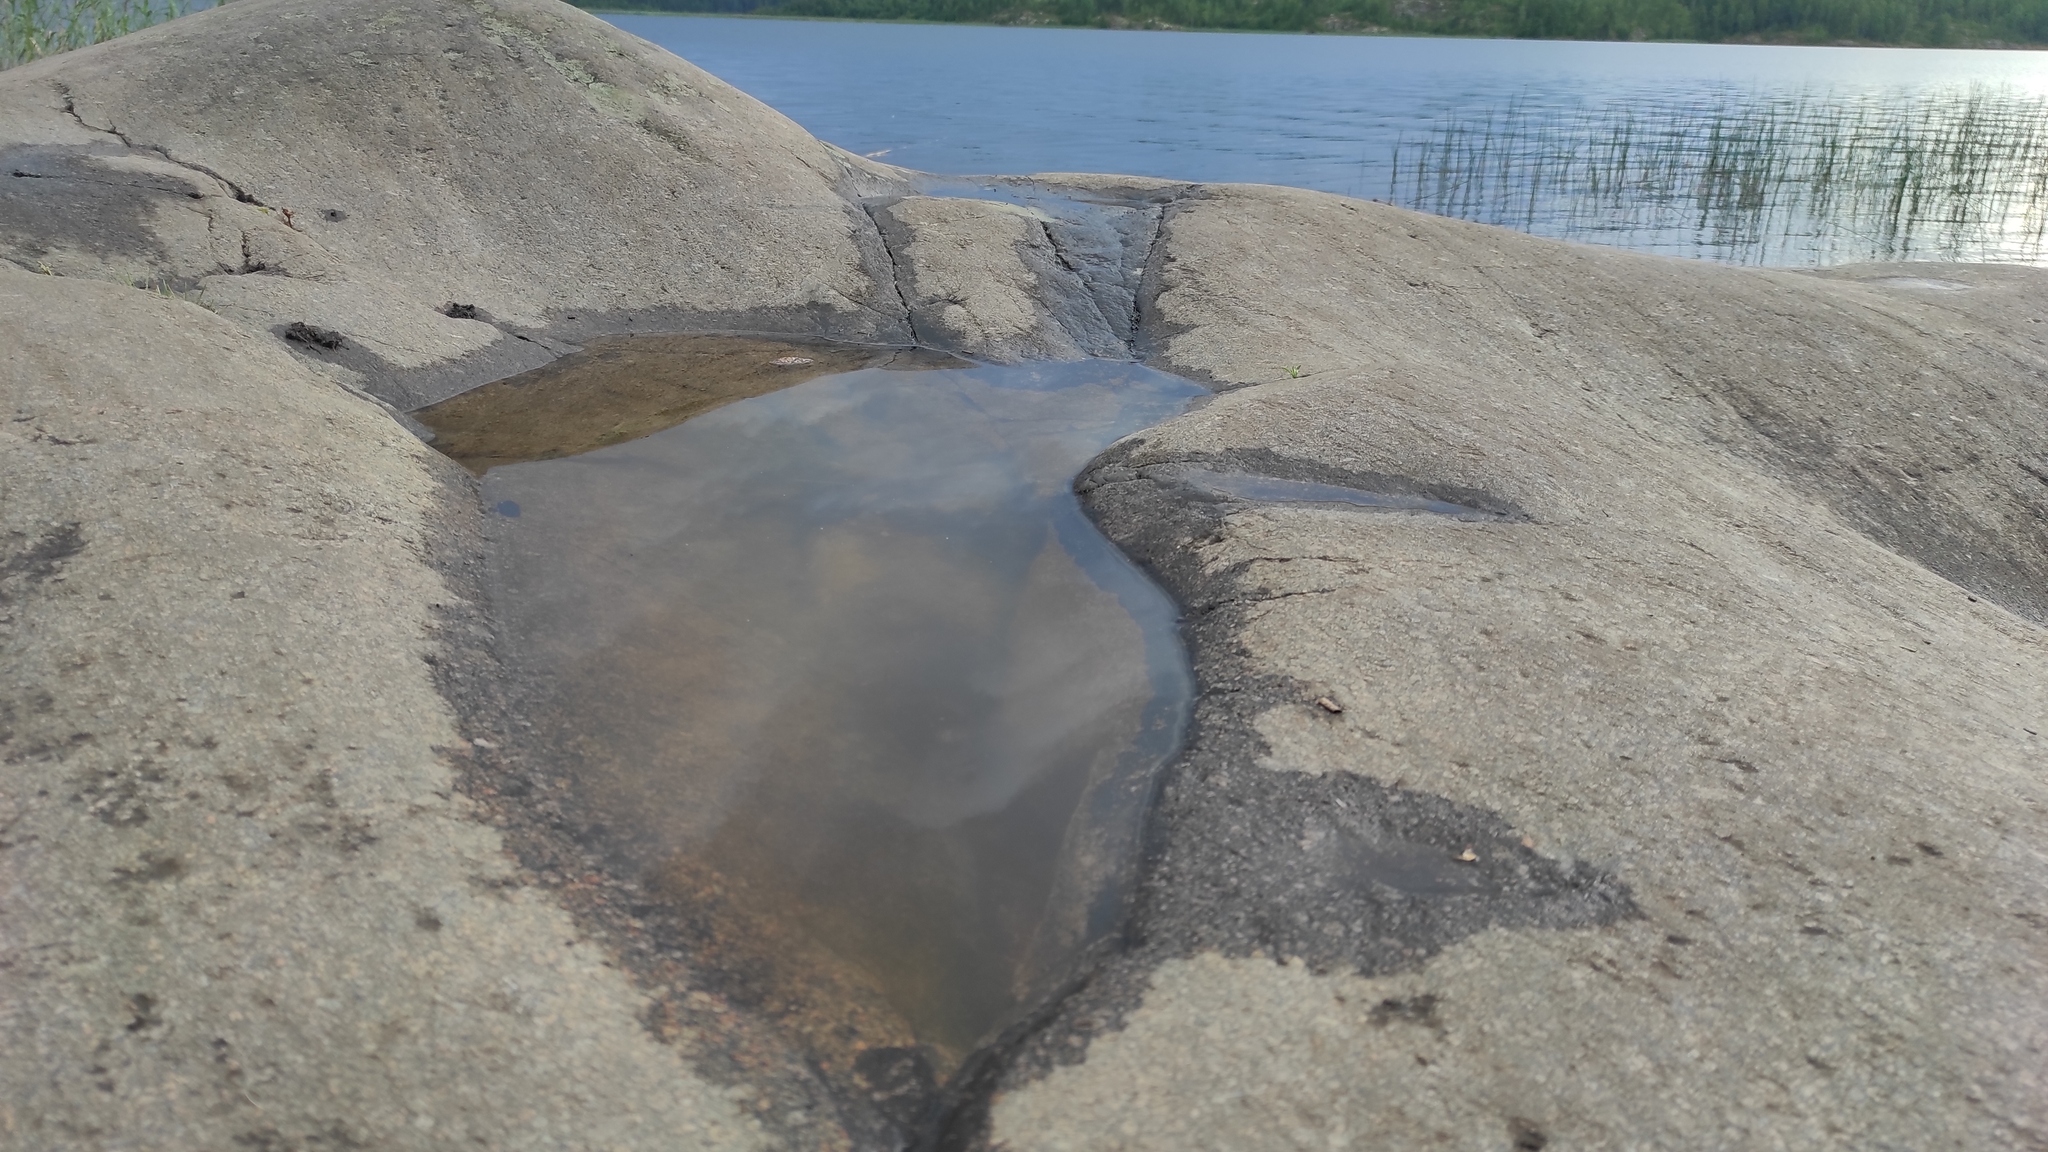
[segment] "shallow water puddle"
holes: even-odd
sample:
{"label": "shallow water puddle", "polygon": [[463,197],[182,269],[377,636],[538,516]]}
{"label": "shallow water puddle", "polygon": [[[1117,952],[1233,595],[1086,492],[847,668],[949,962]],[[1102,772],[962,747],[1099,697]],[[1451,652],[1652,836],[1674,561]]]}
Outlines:
{"label": "shallow water puddle", "polygon": [[1942,292],[1970,291],[1972,285],[1952,280],[1927,277],[1897,276],[1879,278],[1874,282],[1892,287]]}
{"label": "shallow water puddle", "polygon": [[[1201,389],[1139,365],[1087,361],[1079,364],[844,371],[723,405],[676,426],[585,454],[491,467],[482,484],[494,517],[494,590],[523,711],[547,757],[567,768],[616,857],[696,919],[695,962],[732,973],[825,1059],[855,1061],[863,1050],[916,1048],[943,1074],[1114,923],[1153,773],[1178,744],[1192,688],[1170,601],[1095,531],[1070,490],[1072,475],[1113,440],[1181,412]],[[492,441],[497,424],[479,397],[457,446]]]}
{"label": "shallow water puddle", "polygon": [[788,343],[744,336],[602,336],[577,352],[535,370],[489,384],[421,410],[414,415],[436,432],[435,446],[478,474],[500,464],[557,458],[638,439],[724,405],[830,374],[868,367],[923,368],[962,365],[956,357],[926,350]]}
{"label": "shallow water puddle", "polygon": [[1183,467],[1170,473],[1198,490],[1214,495],[1252,502],[1344,505],[1393,511],[1422,512],[1459,518],[1497,518],[1475,507],[1408,493],[1387,492],[1309,481],[1295,480],[1235,471],[1219,471],[1197,467]]}

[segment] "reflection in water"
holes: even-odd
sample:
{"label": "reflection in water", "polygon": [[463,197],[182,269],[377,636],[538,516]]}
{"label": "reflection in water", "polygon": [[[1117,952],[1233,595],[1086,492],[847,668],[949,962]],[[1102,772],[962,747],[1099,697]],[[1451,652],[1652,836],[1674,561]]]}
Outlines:
{"label": "reflection in water", "polygon": [[675,900],[728,918],[708,935],[753,945],[705,946],[712,961],[743,965],[812,1044],[848,1057],[878,1045],[928,1044],[942,1067],[960,1057],[1113,921],[1151,776],[1177,744],[1191,689],[1170,602],[1092,528],[1069,488],[1073,474],[1114,439],[1180,412],[1199,389],[1135,364],[1089,363],[1008,368],[848,372],[732,403],[665,431],[579,456],[494,467],[484,479],[487,506],[517,505],[519,517],[495,519],[497,589],[509,658],[530,686],[523,708],[619,854]]}
{"label": "reflection in water", "polygon": [[1334,504],[1398,511],[1422,512],[1459,518],[1496,519],[1495,515],[1470,506],[1407,493],[1381,491],[1231,471],[1218,471],[1197,467],[1184,467],[1174,473],[1181,481],[1209,494],[1256,502]]}
{"label": "reflection in water", "polygon": [[757,337],[702,335],[599,336],[577,351],[531,371],[490,383],[420,410],[413,415],[436,432],[435,446],[478,475],[497,465],[568,456],[646,436],[723,405],[826,375],[866,367],[918,368],[962,365],[966,362],[946,354],[917,349],[812,343],[802,344]]}
{"label": "reflection in water", "polygon": [[2042,188],[2048,165],[2041,146],[2048,59],[2042,52],[1205,33],[1197,35],[1058,29],[621,15],[608,19],[671,49],[766,102],[830,143],[912,169],[950,174],[1125,173],[1178,180],[1283,184],[1396,203],[1559,237],[1733,263],[1805,266],[1907,258],[2040,262]]}
{"label": "reflection in water", "polygon": [[1563,238],[1590,240],[1640,250],[1753,264],[1822,265],[1878,260],[2041,261],[2048,227],[2048,98],[2007,87],[1976,86],[1905,95],[1709,97],[1650,109],[1625,100],[1570,110],[1515,106],[1447,118],[1426,135],[1397,149],[1388,184],[1388,198],[1407,207]]}

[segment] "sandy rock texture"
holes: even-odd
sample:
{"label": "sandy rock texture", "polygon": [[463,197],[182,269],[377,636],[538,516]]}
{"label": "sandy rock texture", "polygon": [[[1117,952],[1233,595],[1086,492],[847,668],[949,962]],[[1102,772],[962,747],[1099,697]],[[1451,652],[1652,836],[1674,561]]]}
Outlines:
{"label": "sandy rock texture", "polygon": [[426,560],[468,499],[459,474],[376,408],[298,365],[276,344],[188,303],[113,285],[0,268],[0,493],[0,749],[0,1145],[11,1149],[154,1148],[756,1147],[760,1131],[638,1019],[646,1000],[551,900],[519,885],[497,839],[453,793],[453,761],[467,752],[430,668],[450,590]]}
{"label": "sandy rock texture", "polygon": [[[497,752],[473,747],[435,674],[486,680],[473,586],[475,490],[404,428],[402,411],[560,357],[600,333],[742,331],[889,345],[912,339],[897,264],[956,282],[982,319],[924,339],[990,359],[1121,351],[1131,325],[1082,347],[1065,335],[1076,276],[1046,257],[1051,238],[1029,213],[955,194],[928,222],[892,227],[892,253],[869,201],[902,197],[914,176],[845,155],[694,67],[561,3],[240,0],[235,4],[0,75],[0,242],[10,420],[1,499],[6,689],[0,693],[0,893],[5,1145],[640,1147],[841,1146],[892,1139],[884,1120],[834,1118],[832,1093],[785,1043],[690,986],[635,988],[589,913],[564,911],[564,874],[522,872],[456,785]],[[1113,274],[1129,308],[1142,247],[1069,230]],[[993,213],[1037,227],[976,240],[964,226]],[[968,275],[942,257],[954,242],[976,250]]]}
{"label": "sandy rock texture", "polygon": [[[925,177],[850,157],[682,61],[547,0],[244,0],[0,77],[0,1086],[0,1147],[891,1147],[908,1133],[944,1148],[2048,1148],[2048,311],[2036,269],[1894,266],[1803,273],[1728,269],[1560,244],[1308,192],[1079,176],[980,183]],[[1215,387],[1215,399],[1104,454],[1076,484],[1100,525],[1180,599],[1200,690],[1190,745],[1165,778],[1123,948],[1086,982],[970,1060],[935,1113],[909,1088],[872,1124],[763,1025],[705,992],[594,882],[515,868],[501,832],[457,786],[494,763],[459,720],[490,622],[475,594],[475,489],[405,430],[398,413],[552,359],[599,333],[746,332],[935,346],[989,359],[1137,355]],[[1315,483],[1372,495],[1382,507],[1288,502]]]}
{"label": "sandy rock texture", "polygon": [[673,55],[554,0],[243,1],[0,75],[0,256],[28,268],[178,292],[239,323],[291,340],[293,349],[331,376],[406,411],[554,358],[592,335],[685,328],[895,344],[920,341],[1000,362],[1126,352],[1030,212],[961,194],[870,211],[911,191],[916,174],[873,163],[816,140],[783,116]]}
{"label": "sandy rock texture", "polygon": [[[28,267],[171,287],[257,329],[307,323],[345,336],[341,349],[299,344],[407,409],[549,358],[554,344],[592,332],[658,327],[686,313],[699,325],[892,341],[906,336],[877,231],[848,194],[893,180],[888,171],[816,141],[787,119],[683,61],[564,4],[246,0],[88,50],[46,60],[0,75],[0,144],[9,167],[40,178],[11,180],[0,204],[0,253]],[[472,305],[475,315],[444,316],[449,303]]]}
{"label": "sandy rock texture", "polygon": [[917,196],[880,204],[872,210],[898,257],[905,303],[913,331],[920,340],[946,347],[977,348],[984,357],[1004,361],[1081,359],[1090,356],[1124,357],[1128,351],[1077,272],[1066,263],[1049,227],[1058,223],[1025,207],[975,198]]}
{"label": "sandy rock texture", "polygon": [[[1817,275],[1716,268],[1567,246],[1305,192],[1210,188],[1168,209],[1148,318],[1160,362],[1236,390],[1115,448],[1080,482],[1099,520],[1187,603],[1203,698],[1194,746],[1168,786],[1134,951],[1021,1056],[988,1136],[1007,1149],[1383,1147],[2048,1147],[2048,739],[2047,399],[2040,271],[1901,267]],[[1464,504],[1465,516],[1220,500],[1190,482],[1191,469],[1240,470]]]}

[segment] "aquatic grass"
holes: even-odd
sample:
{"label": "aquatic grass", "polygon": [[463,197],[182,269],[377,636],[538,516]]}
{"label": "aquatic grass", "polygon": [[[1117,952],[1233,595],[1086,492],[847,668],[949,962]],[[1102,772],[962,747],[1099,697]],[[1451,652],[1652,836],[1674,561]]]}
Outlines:
{"label": "aquatic grass", "polygon": [[1397,144],[1390,172],[1389,199],[1406,207],[1553,236],[1740,263],[1789,265],[1911,259],[2042,261],[2048,249],[2048,99],[2003,88],[1974,86],[1930,94],[1849,97],[1710,95],[1692,104],[1649,113],[1621,103],[1542,108],[1523,105],[1446,118],[1421,139]]}
{"label": "aquatic grass", "polygon": [[2048,43],[2048,3],[2038,0],[1774,0],[1770,3],[1732,3],[1727,0],[1348,0],[576,0],[584,6],[606,11],[684,11],[840,18],[1119,28],[1218,28],[1319,33],[1385,33],[1547,39],[1753,41],[1816,44],[1850,42],[1949,47]]}
{"label": "aquatic grass", "polygon": [[206,0],[93,0],[0,0],[0,69],[7,69],[42,57],[96,44],[184,14],[192,9],[211,6]]}

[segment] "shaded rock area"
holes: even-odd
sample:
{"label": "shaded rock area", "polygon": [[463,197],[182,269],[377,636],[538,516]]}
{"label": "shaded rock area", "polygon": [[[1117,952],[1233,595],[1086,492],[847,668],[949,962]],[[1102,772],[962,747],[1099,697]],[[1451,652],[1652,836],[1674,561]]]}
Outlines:
{"label": "shaded rock area", "polygon": [[[1888,266],[1809,273],[1728,269],[1572,246],[1313,193],[1070,175],[973,183],[911,174],[846,155],[701,71],[566,6],[537,0],[244,0],[0,77],[0,1021],[0,1131],[9,1147],[1061,1148],[1542,1147],[2048,1148],[2048,633],[2048,284],[2034,268]],[[1200,692],[1190,745],[1162,780],[1136,906],[1098,963],[941,1084],[909,1045],[863,1048],[850,1079],[820,1077],[800,1038],[711,978],[716,957],[805,947],[638,914],[637,885],[560,835],[556,778],[512,752],[521,718],[499,699],[472,481],[396,417],[629,333],[703,333],[933,348],[991,360],[1138,355],[1217,390],[1203,407],[1113,447],[1077,484],[1100,526],[1179,598]],[[1248,498],[1199,479],[1224,472],[1385,494],[1384,507]]]}

